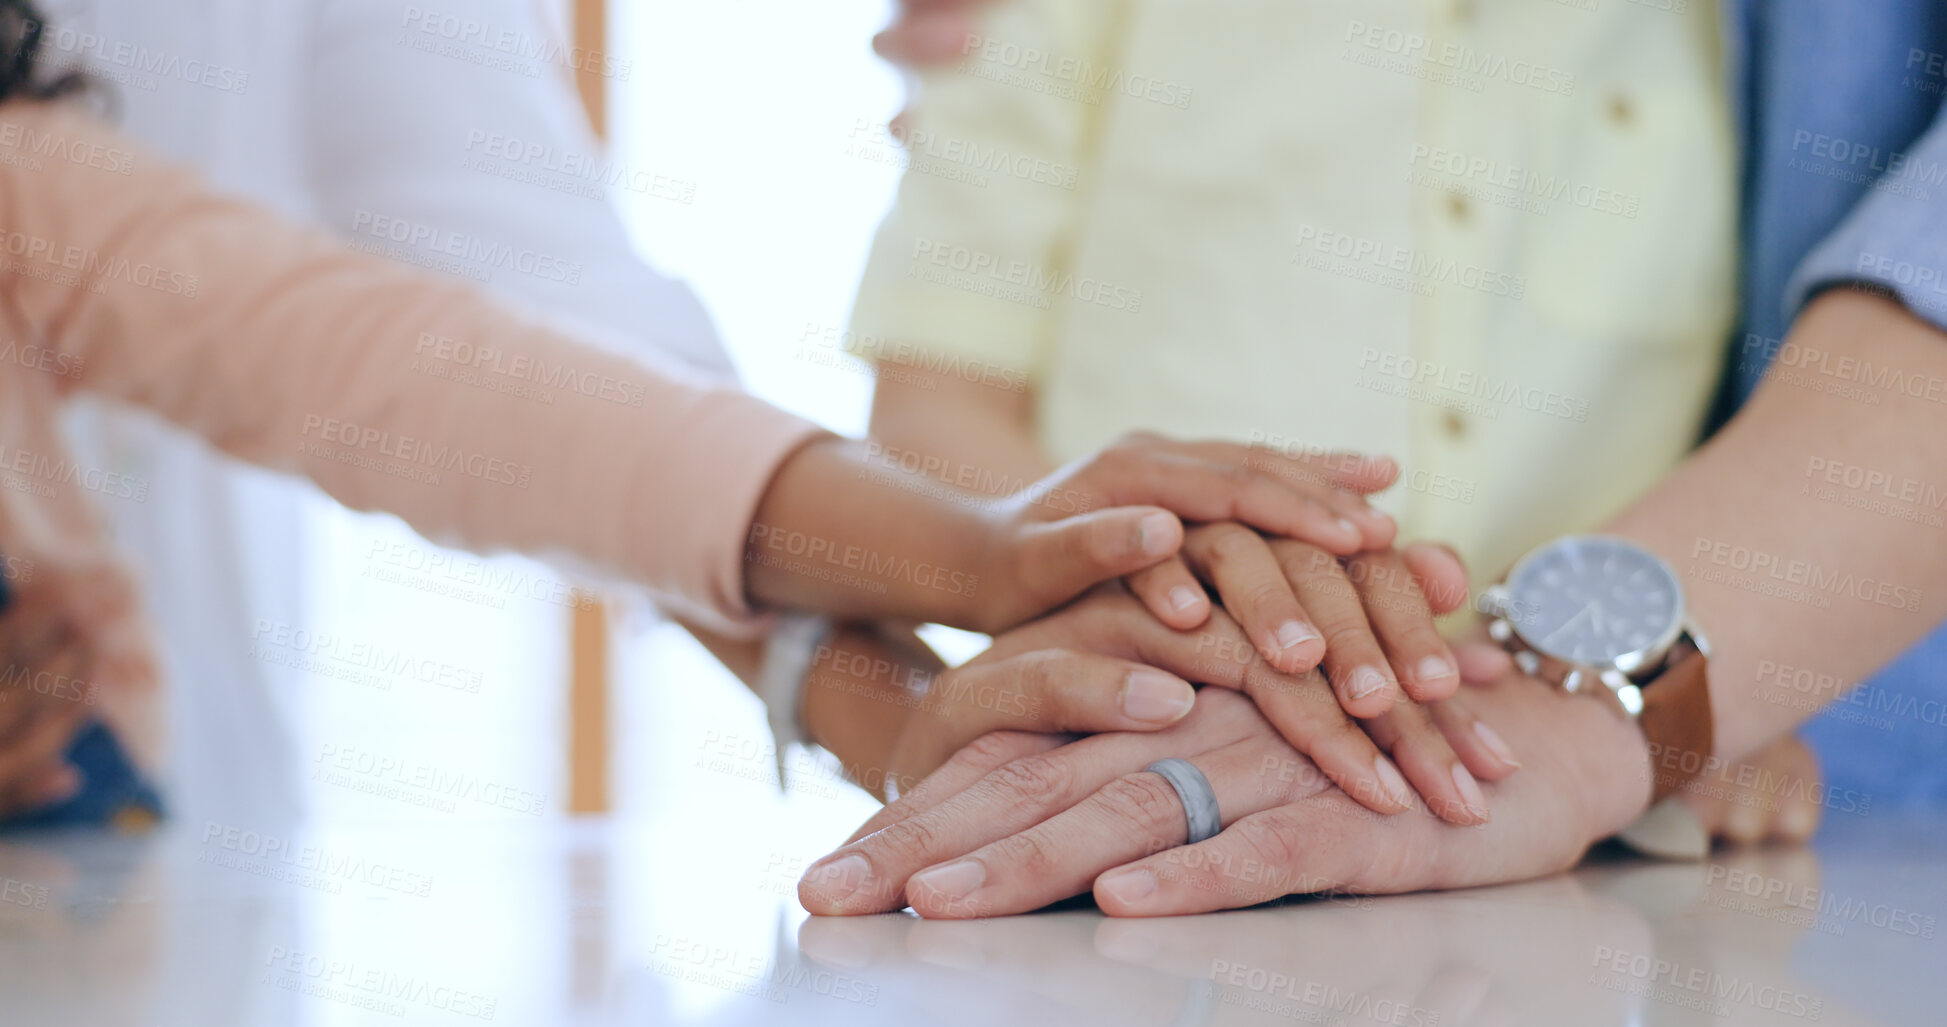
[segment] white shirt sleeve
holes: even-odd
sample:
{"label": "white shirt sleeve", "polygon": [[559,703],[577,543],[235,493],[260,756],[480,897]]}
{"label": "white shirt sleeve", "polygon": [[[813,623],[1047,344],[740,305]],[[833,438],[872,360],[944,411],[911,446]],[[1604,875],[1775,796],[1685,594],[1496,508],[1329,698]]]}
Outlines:
{"label": "white shirt sleeve", "polygon": [[623,354],[728,381],[735,373],[702,306],[688,287],[657,273],[634,250],[611,199],[631,190],[668,202],[688,202],[695,185],[611,158],[590,128],[573,85],[574,67],[599,61],[615,86],[630,69],[611,55],[573,51],[534,0],[467,0],[446,5],[396,0],[329,0],[319,5],[305,110],[310,151],[307,163],[322,220],[361,249],[475,281]]}

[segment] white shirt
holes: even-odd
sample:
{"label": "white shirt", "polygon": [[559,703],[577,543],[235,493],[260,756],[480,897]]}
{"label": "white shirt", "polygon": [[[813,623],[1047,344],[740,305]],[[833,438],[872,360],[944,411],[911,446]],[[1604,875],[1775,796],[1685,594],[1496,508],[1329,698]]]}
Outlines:
{"label": "white shirt", "polygon": [[[372,0],[49,0],[46,58],[78,62],[112,89],[123,129],[161,155],[198,166],[218,185],[345,236],[362,249],[479,282],[498,296],[528,302],[587,335],[650,362],[728,378],[733,372],[702,307],[686,287],[656,274],[634,252],[608,197],[626,188],[682,202],[684,184],[607,161],[571,86],[574,65],[596,59],[617,79],[628,73],[613,57],[571,51],[539,0],[469,0],[451,5]],[[81,460],[135,474],[150,484],[146,500],[105,502],[119,541],[136,560],[163,643],[171,736],[164,778],[174,812],[189,823],[273,824],[298,812],[300,792],[290,736],[295,697],[316,681],[249,655],[254,629],[263,623],[304,625],[305,520],[321,501],[307,485],[232,463],[150,418],[84,406],[70,423]]]}

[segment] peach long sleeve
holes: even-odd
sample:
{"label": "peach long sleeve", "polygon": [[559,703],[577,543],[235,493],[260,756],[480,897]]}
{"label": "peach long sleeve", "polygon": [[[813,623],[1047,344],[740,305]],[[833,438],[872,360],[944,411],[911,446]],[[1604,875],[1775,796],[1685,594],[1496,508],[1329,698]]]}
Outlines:
{"label": "peach long sleeve", "polygon": [[751,618],[742,587],[745,536],[760,497],[779,464],[819,429],[740,392],[682,380],[592,348],[456,283],[349,251],[338,242],[207,190],[193,176],[140,153],[78,111],[15,102],[0,109],[0,299],[14,356],[0,366],[0,443],[11,448],[0,460],[26,461],[28,489],[14,488],[6,503],[45,497],[42,485],[89,486],[32,469],[59,458],[50,415],[61,394],[80,387],[150,409],[244,460],[305,475],[350,507],[396,513],[427,536],[481,550],[510,549],[575,562],[647,584],[711,627],[733,631]]}

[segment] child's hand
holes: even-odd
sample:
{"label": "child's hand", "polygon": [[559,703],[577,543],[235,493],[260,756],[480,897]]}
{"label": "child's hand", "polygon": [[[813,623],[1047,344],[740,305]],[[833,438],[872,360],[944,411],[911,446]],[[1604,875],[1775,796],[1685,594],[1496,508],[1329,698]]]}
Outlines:
{"label": "child's hand", "polygon": [[[1394,813],[1410,807],[1409,781],[1443,819],[1464,824],[1484,822],[1489,815],[1476,781],[1421,705],[1449,697],[1460,684],[1460,662],[1433,625],[1433,617],[1461,607],[1467,594],[1465,572],[1456,556],[1442,547],[1423,545],[1360,554],[1347,560],[1303,542],[1267,538],[1234,523],[1196,527],[1186,535],[1181,564],[1169,563],[1130,576],[1129,587],[1155,610],[1156,596],[1207,583],[1265,660],[1283,675],[1305,675],[1300,682],[1259,677],[1245,688],[1288,742],[1307,755],[1346,792],[1377,812]],[[1498,739],[1481,738],[1481,753],[1511,771],[1518,765]]]}

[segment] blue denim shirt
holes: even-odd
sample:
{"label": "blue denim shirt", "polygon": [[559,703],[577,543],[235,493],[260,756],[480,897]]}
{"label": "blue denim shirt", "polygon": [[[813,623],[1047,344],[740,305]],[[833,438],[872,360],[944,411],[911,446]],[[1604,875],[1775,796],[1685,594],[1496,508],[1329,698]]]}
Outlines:
{"label": "blue denim shirt", "polygon": [[[1947,331],[1947,120],[1942,117],[1942,96],[1947,87],[1947,7],[1936,0],[1728,0],[1726,36],[1743,143],[1741,325],[1731,347],[1730,401],[1746,399],[1774,358],[1797,310],[1821,288],[1843,283],[1876,283],[1893,291],[1913,311]],[[1819,753],[1830,788],[1866,798],[1872,810],[1907,805],[1947,806],[1947,632],[1936,627],[1934,634],[1810,724],[1805,735]],[[1808,370],[1809,356],[1787,350],[1784,365]],[[1916,444],[1941,447],[1947,440],[1916,440]]]}

